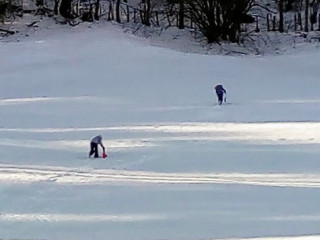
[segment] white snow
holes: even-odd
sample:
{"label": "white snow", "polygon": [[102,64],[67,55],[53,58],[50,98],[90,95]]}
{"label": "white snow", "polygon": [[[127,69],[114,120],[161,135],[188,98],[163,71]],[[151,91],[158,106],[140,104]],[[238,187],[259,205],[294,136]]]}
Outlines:
{"label": "white snow", "polygon": [[[185,53],[194,51],[193,46],[183,52],[153,46],[154,42],[125,33],[116,25],[102,21],[98,24],[82,24],[76,27],[53,25],[38,29],[29,36],[0,42],[0,239],[96,240],[155,240],[159,239],[178,240],[219,239],[228,240],[314,240],[320,238],[320,189],[320,136],[319,53],[308,47],[291,54],[261,57],[253,56],[233,57]],[[105,159],[87,159],[90,137],[102,134],[109,156]],[[221,82],[227,90],[227,104],[217,106],[212,86]]]}

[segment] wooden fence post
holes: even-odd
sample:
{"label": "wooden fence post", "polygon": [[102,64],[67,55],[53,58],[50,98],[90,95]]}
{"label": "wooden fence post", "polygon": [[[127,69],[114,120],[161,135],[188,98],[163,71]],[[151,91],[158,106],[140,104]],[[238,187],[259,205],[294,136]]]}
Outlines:
{"label": "wooden fence post", "polygon": [[272,21],[273,24],[273,28],[272,31],[276,31],[276,18],[274,15],[273,19],[273,23]]}
{"label": "wooden fence post", "polygon": [[127,22],[130,22],[130,9],[128,5],[126,5],[127,9]]}
{"label": "wooden fence post", "polygon": [[155,11],[156,18],[157,26],[159,27],[160,26],[159,21],[158,11]]}
{"label": "wooden fence post", "polygon": [[256,27],[255,32],[260,32],[259,25],[259,20],[258,15],[254,16],[256,17]]}
{"label": "wooden fence post", "polygon": [[77,2],[76,5],[76,12],[78,16],[80,15],[79,10],[79,6],[80,2]]}

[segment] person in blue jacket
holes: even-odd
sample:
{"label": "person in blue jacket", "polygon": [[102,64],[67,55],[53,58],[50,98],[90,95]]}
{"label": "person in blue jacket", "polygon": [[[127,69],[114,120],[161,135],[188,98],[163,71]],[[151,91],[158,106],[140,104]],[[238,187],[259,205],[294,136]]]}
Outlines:
{"label": "person in blue jacket", "polygon": [[105,148],[103,144],[102,143],[102,137],[103,136],[99,135],[91,139],[90,146],[89,159],[94,153],[94,158],[99,158],[98,149],[98,145],[100,145],[101,146],[103,150],[103,154],[105,154]]}
{"label": "person in blue jacket", "polygon": [[221,105],[223,101],[223,97],[225,93],[226,95],[226,91],[221,84],[219,84],[214,87],[214,88],[216,92],[216,94],[218,98],[218,104]]}

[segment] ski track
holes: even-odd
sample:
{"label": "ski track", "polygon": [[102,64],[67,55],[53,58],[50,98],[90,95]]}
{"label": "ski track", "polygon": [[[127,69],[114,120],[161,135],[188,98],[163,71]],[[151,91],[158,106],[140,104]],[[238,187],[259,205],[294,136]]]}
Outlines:
{"label": "ski track", "polygon": [[320,239],[320,235],[316,236],[301,236],[295,237],[297,236],[287,237],[266,237],[248,238],[228,238],[210,239],[213,240],[318,240]]}
{"label": "ski track", "polygon": [[[67,133],[90,132],[111,132],[116,133],[123,132],[135,134],[153,134],[152,137],[146,135],[142,139],[145,141],[184,141],[188,140],[193,141],[197,140],[210,141],[242,141],[259,143],[264,144],[270,143],[291,144],[320,144],[320,137],[316,133],[320,131],[320,123],[316,122],[272,122],[238,123],[234,122],[226,123],[214,123],[206,122],[200,123],[196,122],[190,123],[183,122],[183,123],[152,124],[140,125],[116,126],[110,126],[86,128],[13,128],[0,128],[0,132],[5,134],[16,133],[44,134],[53,133],[58,134]],[[0,144],[12,144],[9,140],[2,138]],[[164,136],[158,136],[154,139],[154,134],[167,134]],[[15,138],[14,142],[16,145],[17,141]],[[54,146],[58,145],[55,142]],[[40,145],[38,142],[36,145]]]}
{"label": "ski track", "polygon": [[232,173],[168,173],[150,172],[138,171],[116,170],[95,170],[97,169],[87,170],[70,168],[54,167],[12,165],[0,164],[0,182],[19,183],[42,182],[53,182],[63,184],[109,184],[113,183],[122,184],[134,183],[153,184],[238,184],[264,186],[287,187],[320,188],[320,174],[268,174],[270,173],[260,174]]}

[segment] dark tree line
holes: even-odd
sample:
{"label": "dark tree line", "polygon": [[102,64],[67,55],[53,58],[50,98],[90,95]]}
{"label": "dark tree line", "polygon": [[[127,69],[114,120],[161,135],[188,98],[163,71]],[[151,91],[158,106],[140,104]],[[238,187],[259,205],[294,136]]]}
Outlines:
{"label": "dark tree line", "polygon": [[[178,27],[182,29],[185,23],[185,19],[192,21],[208,40],[209,43],[216,42],[223,40],[227,40],[233,42],[238,42],[240,29],[242,23],[251,22],[255,21],[248,13],[253,5],[255,0],[167,0],[167,3],[175,3],[179,5],[179,20]],[[150,26],[150,17],[152,9],[151,0],[141,0],[142,5],[143,7],[140,12],[141,20],[142,24]],[[72,18],[72,10],[71,8],[72,0],[60,0],[59,8],[55,6],[55,9],[59,9],[59,13],[66,18]],[[115,19],[117,22],[121,22],[120,9],[121,0],[115,0]],[[95,20],[99,19],[97,8],[95,11]],[[59,3],[56,1],[56,5]]]}
{"label": "dark tree line", "polygon": [[[250,15],[252,9],[258,6],[261,1],[257,0],[139,0],[139,6],[138,13],[142,24],[149,26],[152,24],[152,20],[153,8],[156,2],[162,8],[169,5],[175,7],[175,13],[177,17],[177,25],[180,29],[184,29],[186,22],[191,23],[199,29],[207,39],[209,43],[223,41],[239,42],[243,22],[244,23],[253,23],[257,18]],[[299,12],[299,20],[304,31],[313,30],[313,24],[318,23],[318,8],[320,4],[320,0],[269,0],[266,4],[278,7],[278,16],[276,26],[277,30],[281,32],[285,32],[285,13],[288,11],[294,11]],[[100,0],[81,0],[83,2],[90,4],[89,12],[82,12],[82,16],[78,16],[74,14],[73,4],[80,1],[80,0],[32,0],[37,2],[38,7],[44,7],[44,1],[53,3],[54,6],[52,10],[55,15],[59,14],[67,19],[72,19],[78,17],[85,21],[99,20]],[[124,3],[129,10],[130,0],[109,0],[109,20],[115,20],[120,23],[121,21],[121,10]],[[6,14],[14,8],[10,7],[13,0],[0,0],[0,20],[3,20]],[[302,15],[305,21],[300,21]],[[126,20],[129,21],[129,15]]]}
{"label": "dark tree line", "polygon": [[20,18],[23,14],[23,11],[22,6],[20,6],[15,2],[12,0],[0,0],[0,23],[5,21],[5,19],[11,17],[20,16]]}
{"label": "dark tree line", "polygon": [[[303,29],[306,33],[310,30],[314,31],[313,26],[318,20],[318,11],[320,3],[320,0],[276,0],[274,1],[278,4],[279,20],[279,29],[280,33],[285,31],[284,26],[284,13],[289,11],[293,11],[297,12],[299,17],[299,21],[301,22],[301,15],[304,15],[304,24]],[[303,10],[304,7],[304,11],[303,14],[301,14]]]}

